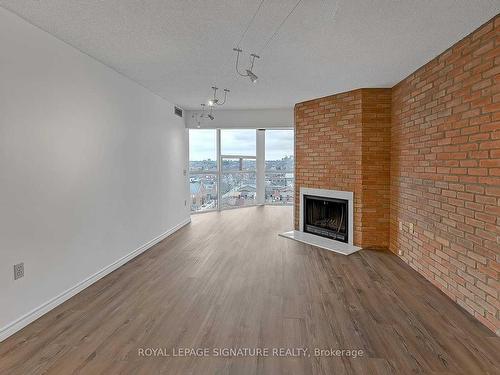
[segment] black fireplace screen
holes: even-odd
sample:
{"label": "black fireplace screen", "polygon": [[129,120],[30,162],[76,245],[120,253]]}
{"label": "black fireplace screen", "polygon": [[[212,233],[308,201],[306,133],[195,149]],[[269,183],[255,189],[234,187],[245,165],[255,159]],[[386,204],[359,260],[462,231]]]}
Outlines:
{"label": "black fireplace screen", "polygon": [[344,242],[348,242],[348,201],[341,199],[304,195],[304,232],[310,233],[333,239]]}

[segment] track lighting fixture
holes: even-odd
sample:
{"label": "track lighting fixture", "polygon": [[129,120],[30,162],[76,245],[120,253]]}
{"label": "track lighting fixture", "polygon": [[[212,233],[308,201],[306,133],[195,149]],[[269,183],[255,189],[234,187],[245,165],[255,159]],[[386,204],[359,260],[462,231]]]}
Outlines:
{"label": "track lighting fixture", "polygon": [[210,106],[210,112],[205,116],[211,120],[214,120],[215,116],[214,118],[213,111],[213,106]]}
{"label": "track lighting fixture", "polygon": [[[243,51],[240,46],[261,8],[265,0],[261,0],[258,6],[242,34],[233,51],[236,52],[236,66],[235,66],[237,74],[244,77],[248,77],[251,81],[253,83],[257,82],[258,77],[253,71],[256,58],[259,59],[261,54],[267,48],[291,15],[292,15],[302,1],[303,0],[297,0],[295,5],[282,20],[264,44],[258,51],[259,55],[252,53],[249,55],[250,61],[250,66],[244,70],[245,73],[240,72],[239,61],[239,56]],[[216,105],[221,106],[225,104],[227,99],[228,93],[231,91],[226,88],[224,90],[224,98],[222,102],[217,96],[218,87],[212,85],[213,97],[208,100],[208,104],[210,107],[210,113],[205,116],[205,105],[203,104],[203,110],[200,116],[201,120],[207,116],[210,120],[214,120],[213,109]]]}
{"label": "track lighting fixture", "polygon": [[227,95],[230,91],[229,89],[225,88],[223,89],[224,93],[224,99],[221,103],[217,97],[217,91],[219,88],[215,86],[211,86],[214,91],[213,98],[208,100],[208,105],[210,106],[219,105],[223,105],[225,104],[227,99]]}
{"label": "track lighting fixture", "polygon": [[250,55],[250,67],[246,70],[246,74],[241,73],[239,70],[239,56],[242,51],[243,53],[242,49],[238,48],[233,48],[233,52],[234,51],[237,53],[236,60],[236,71],[240,76],[247,77],[254,83],[257,81],[258,77],[253,71],[254,63],[256,58],[258,59],[261,57],[253,53],[251,54]]}
{"label": "track lighting fixture", "polygon": [[197,128],[201,128],[201,125],[205,117],[207,117],[205,114],[205,104],[201,104],[202,110],[203,111],[199,114],[200,115],[192,113],[192,118],[195,123]]}
{"label": "track lighting fixture", "polygon": [[209,99],[208,101],[208,105],[210,106],[214,106],[216,103],[217,105],[218,99],[217,100],[216,95],[218,88],[214,86],[212,86],[212,88],[214,91],[213,99]]}
{"label": "track lighting fixture", "polygon": [[224,93],[224,101],[221,103],[217,103],[220,105],[226,104],[225,103],[227,99],[227,96],[230,91],[229,89],[225,88],[223,89]]}
{"label": "track lighting fixture", "polygon": [[213,109],[215,107],[211,106],[210,107],[210,112],[207,116],[210,120],[214,120]]}
{"label": "track lighting fixture", "polygon": [[205,104],[201,104],[202,109],[202,113],[199,115],[200,121],[198,121],[198,125],[200,125],[201,120],[205,118],[209,118],[210,120],[214,120],[215,118],[213,114],[213,106],[210,106],[210,112],[207,114],[206,115],[205,108],[206,110],[206,106]]}
{"label": "track lighting fixture", "polygon": [[247,69],[246,71],[247,75],[254,84],[256,82],[258,78],[252,71]]}

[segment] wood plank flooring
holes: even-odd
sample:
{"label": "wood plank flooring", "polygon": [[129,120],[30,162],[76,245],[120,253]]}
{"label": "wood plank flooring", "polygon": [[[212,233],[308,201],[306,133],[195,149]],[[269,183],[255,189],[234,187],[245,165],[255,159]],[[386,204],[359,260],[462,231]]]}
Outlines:
{"label": "wood plank flooring", "polygon": [[[292,228],[292,207],[265,206],[196,215],[191,223],[148,251],[80,293],[0,344],[0,374],[274,374],[406,374],[410,373],[463,374],[500,373],[500,339],[462,310],[443,294],[395,256],[385,252],[363,251],[347,257],[279,237],[278,233]],[[235,357],[172,357],[173,350],[183,348],[276,348],[307,348],[310,355],[298,357],[257,356]],[[363,355],[356,358],[344,356],[314,356],[314,349],[363,349]],[[171,356],[140,356],[139,349],[160,349]]]}

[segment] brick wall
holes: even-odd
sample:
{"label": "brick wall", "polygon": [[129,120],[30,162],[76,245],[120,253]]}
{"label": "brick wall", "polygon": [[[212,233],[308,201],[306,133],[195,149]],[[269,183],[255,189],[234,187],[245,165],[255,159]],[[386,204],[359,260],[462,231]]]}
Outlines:
{"label": "brick wall", "polygon": [[[390,249],[395,252],[402,252],[401,258],[492,330],[500,332],[499,308],[500,232],[500,16],[493,19],[395,86],[392,97],[391,170],[391,206]],[[410,223],[414,225],[414,234],[410,233]],[[404,226],[399,230],[399,221]]]}
{"label": "brick wall", "polygon": [[[299,207],[299,187],[319,188],[350,191],[354,192],[354,243],[363,247],[387,247],[389,243],[389,210],[390,128],[390,113],[391,89],[360,89],[344,93],[297,104],[295,108],[295,184],[296,188],[295,205]],[[299,209],[295,213],[295,228],[299,225]]]}
{"label": "brick wall", "polygon": [[363,241],[363,247],[378,247],[387,248],[389,244],[390,200],[390,151],[391,117],[391,89],[362,89],[362,229],[365,234]]}
{"label": "brick wall", "polygon": [[295,208],[295,226],[298,230],[299,222],[299,191],[301,187],[354,191],[354,243],[360,243],[362,239],[361,224],[361,89],[350,92],[300,103],[295,106]]}
{"label": "brick wall", "polygon": [[[500,16],[497,16],[399,83],[391,89],[362,89],[297,104],[295,108],[296,158],[296,208],[299,204],[298,190],[300,186],[353,191],[355,196],[355,243],[363,247],[383,247],[388,245],[391,250],[484,324],[500,335],[499,275],[500,271]],[[298,209],[294,224],[298,228]]]}

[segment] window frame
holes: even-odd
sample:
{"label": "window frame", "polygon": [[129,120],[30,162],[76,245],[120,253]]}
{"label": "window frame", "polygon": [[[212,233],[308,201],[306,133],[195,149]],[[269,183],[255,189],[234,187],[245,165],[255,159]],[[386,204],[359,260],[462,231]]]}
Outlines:
{"label": "window frame", "polygon": [[[266,186],[266,175],[271,174],[276,174],[291,173],[294,181],[295,179],[295,169],[292,171],[285,171],[267,170],[266,163],[265,134],[266,130],[293,130],[293,127],[286,127],[282,128],[270,128],[266,129],[260,128],[225,128],[203,129],[206,130],[216,130],[216,161],[217,169],[214,171],[192,171],[188,168],[189,182],[191,176],[202,175],[214,175],[217,182],[217,203],[216,208],[197,211],[190,211],[191,214],[196,214],[240,208],[262,205],[294,205],[287,203],[278,203],[266,202],[265,196]],[[239,207],[228,207],[222,208],[222,196],[221,192],[222,176],[230,174],[239,174],[242,173],[254,173],[256,177],[256,196],[255,203]],[[225,154],[221,154],[221,130],[254,130],[256,134],[256,150],[255,155]],[[238,159],[255,160],[255,170],[223,170],[223,159]],[[192,128],[188,130],[200,130]],[[295,146],[293,155],[295,158]],[[189,168],[191,160],[188,160]]]}
{"label": "window frame", "polygon": [[[295,165],[292,170],[287,170],[283,171],[267,169],[267,165],[266,150],[264,150],[264,185],[266,182],[268,175],[280,175],[284,174],[285,175],[284,179],[286,180],[286,174],[292,174],[292,179],[295,183]],[[281,203],[267,202],[264,195],[264,204],[268,205],[279,206],[289,206],[294,204],[292,199],[292,203]],[[267,131],[273,131],[288,130],[293,132],[295,128],[270,128],[266,129],[265,137],[268,135]],[[293,156],[295,159],[295,139],[293,139],[293,143],[292,148],[293,152]],[[266,189],[266,186],[263,187]],[[265,190],[264,193],[265,196]],[[267,142],[266,145],[267,147]],[[295,190],[295,185],[294,188]]]}
{"label": "window frame", "polygon": [[256,164],[255,169],[251,170],[224,170],[223,167],[223,163],[224,159],[232,159],[251,160],[255,160],[257,163],[257,156],[236,155],[221,155],[221,173],[225,174],[228,173],[250,172],[252,172],[257,173],[257,166]]}

